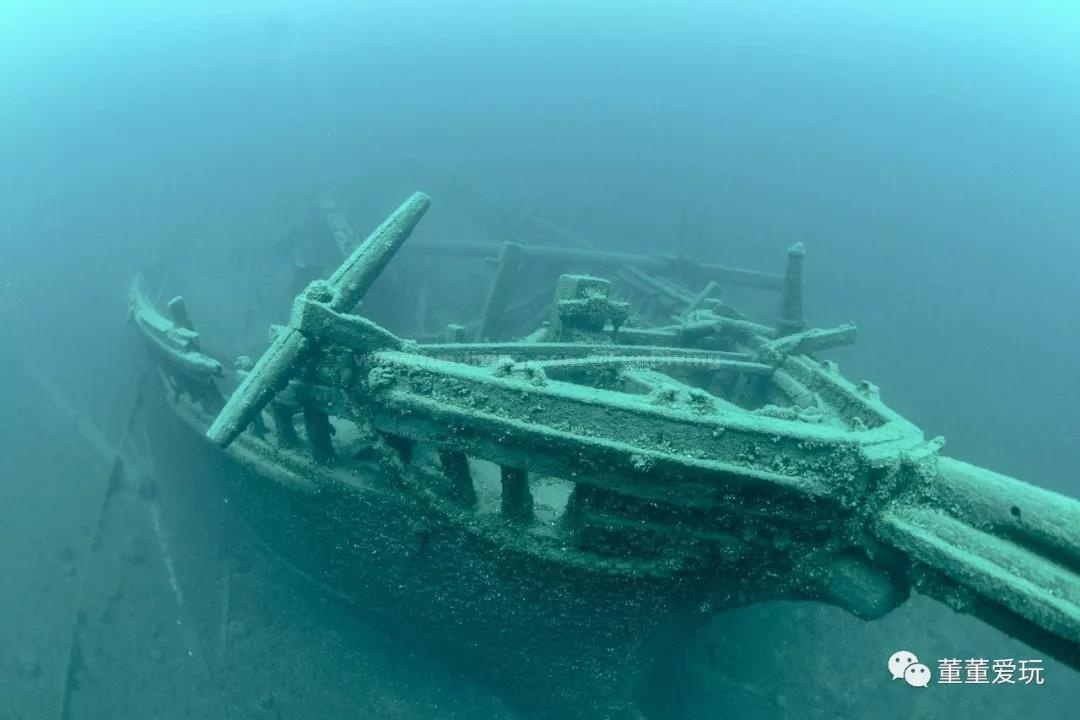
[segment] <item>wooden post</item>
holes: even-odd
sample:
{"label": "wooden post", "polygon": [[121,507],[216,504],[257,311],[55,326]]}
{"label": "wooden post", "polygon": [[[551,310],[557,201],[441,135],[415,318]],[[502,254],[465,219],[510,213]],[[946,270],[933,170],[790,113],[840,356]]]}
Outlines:
{"label": "wooden post", "polygon": [[406,465],[411,464],[415,442],[411,439],[403,436],[386,433],[382,433],[383,439],[398,455],[402,462]]}
{"label": "wooden post", "polygon": [[452,499],[459,504],[466,507],[474,507],[477,500],[467,456],[461,452],[440,447],[439,456],[443,471],[450,483],[450,494]]}
{"label": "wooden post", "polygon": [[332,439],[332,428],[328,416],[324,413],[314,403],[306,402],[303,406],[304,424],[311,447],[313,457],[318,463],[328,464],[334,461],[335,454]]}
{"label": "wooden post", "polygon": [[459,344],[464,342],[466,330],[465,326],[458,324],[448,324],[445,331],[445,342],[448,343]]}
{"label": "wooden post", "polygon": [[293,417],[295,413],[295,408],[276,402],[270,405],[275,428],[275,436],[280,447],[285,448],[291,448],[296,446],[300,443],[293,424]]}
{"label": "wooden post", "polygon": [[501,466],[501,481],[502,485],[501,506],[503,514],[509,519],[515,522],[526,522],[531,520],[533,516],[533,499],[529,487],[527,470],[505,466]]}
{"label": "wooden post", "polygon": [[[251,425],[252,430],[255,435],[261,438],[266,435],[268,429],[264,420],[261,412],[253,418]],[[222,400],[221,407],[224,404]],[[218,410],[220,410],[219,406]]]}
{"label": "wooden post", "polygon": [[507,242],[501,246],[497,261],[496,274],[492,281],[484,306],[477,339],[481,341],[495,339],[499,331],[503,315],[510,298],[514,279],[522,254],[520,245]]}
{"label": "wooden post", "polygon": [[783,299],[777,325],[780,334],[784,335],[801,331],[804,327],[803,308],[803,267],[805,255],[805,249],[802,243],[796,243],[789,248],[787,265],[784,280]]}

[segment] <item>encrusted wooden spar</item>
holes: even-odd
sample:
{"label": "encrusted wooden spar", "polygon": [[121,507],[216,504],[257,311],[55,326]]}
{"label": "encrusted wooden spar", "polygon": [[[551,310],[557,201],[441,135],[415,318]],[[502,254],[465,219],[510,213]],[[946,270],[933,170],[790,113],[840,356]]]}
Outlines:
{"label": "encrusted wooden spar", "polygon": [[185,394],[211,412],[217,412],[224,400],[214,380],[224,377],[224,368],[221,362],[203,352],[200,343],[200,336],[188,316],[183,298],[175,297],[168,304],[172,320],[161,315],[147,298],[142,278],[138,276],[129,289],[129,315],[138,328],[145,343],[159,360],[166,380],[174,394]]}
{"label": "encrusted wooden spar", "polygon": [[[410,234],[430,205],[430,199],[422,193],[416,193],[407,200],[359,247],[335,271],[325,283],[311,288],[304,294],[318,296],[332,312],[348,312],[354,307]],[[292,319],[233,394],[206,434],[211,440],[225,448],[266,405],[304,360],[309,347],[307,339],[297,329],[304,299],[302,295],[294,306]]]}
{"label": "encrusted wooden spar", "polygon": [[[654,357],[658,356],[687,359],[714,360],[727,360],[741,362],[752,362],[754,357],[751,353],[708,350],[698,348],[637,344],[608,343],[599,348],[596,343],[576,342],[515,342],[473,343],[451,342],[418,344],[412,347],[417,353],[468,364],[493,364],[498,357],[511,356],[520,359],[537,361],[595,357],[599,355],[606,357],[639,356]],[[626,330],[619,330],[618,335],[622,336]]]}
{"label": "encrusted wooden spar", "polygon": [[802,243],[797,243],[789,248],[787,265],[784,280],[782,303],[778,321],[779,330],[785,334],[802,330],[805,326],[803,316],[803,268],[805,256],[805,249]]}

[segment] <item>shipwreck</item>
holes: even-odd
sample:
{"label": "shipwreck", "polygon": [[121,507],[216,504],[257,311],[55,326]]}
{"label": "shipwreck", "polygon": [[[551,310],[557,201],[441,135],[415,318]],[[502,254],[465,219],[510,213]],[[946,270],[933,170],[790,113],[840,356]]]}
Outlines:
{"label": "shipwreck", "polygon": [[[462,318],[425,337],[402,338],[357,312],[357,306],[429,208],[429,198],[416,192],[361,243],[333,202],[323,202],[312,217],[338,245],[340,264],[296,295],[287,324],[272,327],[270,345],[256,362],[212,356],[179,297],[156,309],[141,278],[131,286],[130,314],[154,361],[170,410],[196,436],[226,487],[230,505],[280,557],[327,591],[395,624],[497,687],[528,718],[632,718],[651,667],[715,613],[750,603],[781,599],[821,601],[868,619],[883,616],[917,590],[988,623],[1069,665],[1080,669],[1080,502],[942,455],[943,439],[929,437],[883,403],[874,384],[850,382],[820,353],[855,341],[856,327],[807,328],[802,314],[804,247],[790,248],[783,273],[764,273],[670,257],[601,251],[527,217],[500,246],[444,243],[409,249],[416,255],[491,258],[495,269],[480,318]],[[755,321],[721,299],[723,287],[746,286],[775,295],[778,316]]]}

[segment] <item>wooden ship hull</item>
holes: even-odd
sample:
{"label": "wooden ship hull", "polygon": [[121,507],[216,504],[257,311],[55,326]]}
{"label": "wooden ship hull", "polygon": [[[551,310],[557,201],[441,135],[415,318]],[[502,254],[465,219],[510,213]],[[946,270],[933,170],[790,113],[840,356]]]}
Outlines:
{"label": "wooden ship hull", "polygon": [[[328,591],[490,684],[525,716],[538,719],[641,717],[636,703],[655,664],[716,612],[753,602],[803,598],[832,603],[868,620],[891,611],[915,588],[976,616],[1080,668],[1080,503],[939,455],[941,446],[883,404],[872,384],[851,384],[817,353],[854,340],[853,326],[805,331],[801,311],[802,247],[792,248],[784,276],[711,267],[693,279],[703,290],[689,293],[651,272],[661,267],[687,269],[683,261],[504,243],[482,319],[473,327],[481,340],[495,337],[524,257],[592,263],[624,275],[654,303],[685,302],[674,326],[627,321],[645,311],[611,297],[609,282],[588,275],[562,275],[545,325],[520,342],[464,342],[465,326],[453,326],[442,343],[406,341],[351,311],[427,210],[427,197],[417,193],[350,254],[326,281],[315,281],[296,299],[289,325],[275,328],[270,348],[256,364],[240,363],[230,397],[217,390],[225,366],[205,352],[179,297],[169,304],[171,319],[157,312],[138,281],[132,290],[132,317],[158,363],[173,413],[198,439],[208,467],[221,475],[230,504],[276,554]],[[704,302],[719,282],[741,281],[781,293],[780,321],[758,326],[720,302]]]}
{"label": "wooden ship hull", "polygon": [[406,644],[444,657],[499,693],[528,718],[615,717],[632,703],[634,692],[656,661],[707,617],[700,578],[660,572],[650,576],[613,562],[604,572],[592,565],[569,565],[556,558],[540,559],[482,531],[470,532],[399,491],[375,462],[365,469],[334,472],[289,452],[268,454],[259,441],[237,440],[226,454],[204,440],[209,418],[173,405],[183,429],[195,431],[193,449],[203,453],[201,467],[214,474],[229,503],[274,554],[337,599],[352,604],[375,622],[409,629]]}

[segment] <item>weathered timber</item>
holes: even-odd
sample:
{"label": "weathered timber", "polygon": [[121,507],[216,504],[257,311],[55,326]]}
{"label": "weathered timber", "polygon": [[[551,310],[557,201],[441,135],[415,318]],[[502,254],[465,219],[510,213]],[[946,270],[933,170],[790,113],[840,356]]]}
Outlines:
{"label": "weathered timber", "polygon": [[283,331],[232,395],[207,432],[208,438],[222,447],[227,446],[283,386],[306,358],[310,344],[298,327],[309,300],[314,295],[327,302],[328,309],[337,312],[350,311],[363,296],[378,275],[409,236],[430,204],[426,195],[416,193],[404,203],[359,247],[332,273],[328,281],[313,292],[306,292],[294,305],[293,319]]}
{"label": "weathered timber", "polygon": [[788,249],[788,260],[784,280],[782,302],[777,324],[780,332],[784,334],[800,331],[804,328],[803,309],[803,270],[805,255],[805,249],[802,243],[797,243]]}
{"label": "weathered timber", "polygon": [[683,317],[687,317],[700,308],[707,298],[712,297],[718,290],[720,286],[715,280],[709,280],[699,293],[692,297],[687,304],[682,313]]}
{"label": "weathered timber", "polygon": [[[454,343],[420,344],[415,347],[415,352],[445,360],[450,360],[472,364],[488,364],[503,356],[518,360],[552,360],[589,357],[658,356],[679,358],[687,361],[698,359],[707,362],[713,360],[728,360],[740,362],[752,362],[754,357],[751,353],[716,351],[666,346],[582,343],[524,342],[505,342],[501,343]],[[626,328],[619,330],[620,334],[627,332]]]}
{"label": "weathered timber", "polygon": [[715,372],[727,372],[769,375],[773,373],[773,368],[766,364],[726,359],[722,358],[684,357],[672,355],[602,355],[593,357],[573,358],[565,358],[530,362],[518,365],[513,369],[526,370],[530,368],[542,370],[549,374],[561,372],[571,372],[580,370],[593,371],[601,369],[622,368],[690,368],[706,369]]}
{"label": "weathered timber", "polygon": [[442,470],[450,483],[450,497],[456,502],[467,507],[473,507],[476,503],[477,499],[471,471],[467,457],[463,452],[443,448],[438,451]]}
{"label": "weathered timber", "polygon": [[[199,350],[199,334],[192,329],[185,309],[182,317],[187,318],[185,326],[161,315],[146,297],[142,279],[140,275],[133,282],[129,294],[129,313],[147,344],[165,363],[170,372],[177,373],[203,382],[225,375],[222,363]],[[176,306],[175,298],[172,305]]]}
{"label": "weathered timber", "polygon": [[503,466],[500,468],[502,489],[501,498],[501,510],[510,521],[522,523],[532,519],[533,507],[533,499],[529,487],[527,470]]}

